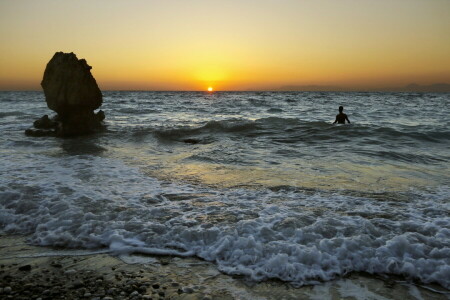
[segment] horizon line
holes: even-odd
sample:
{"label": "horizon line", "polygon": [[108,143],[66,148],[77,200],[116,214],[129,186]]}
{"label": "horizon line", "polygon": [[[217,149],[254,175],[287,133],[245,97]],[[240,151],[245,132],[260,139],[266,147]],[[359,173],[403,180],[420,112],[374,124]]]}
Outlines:
{"label": "horizon line", "polygon": [[[133,89],[123,89],[117,90],[105,89],[100,92],[153,92],[157,93],[170,92],[178,92],[182,93],[189,92],[194,92],[210,94],[218,93],[231,92],[270,92],[287,93],[292,92],[303,93],[310,92],[333,93],[352,93],[356,92],[367,93],[394,93],[392,92],[399,93],[450,93],[450,89],[442,91],[424,90],[415,90],[393,89],[352,89],[330,90],[283,90],[281,89],[277,90],[273,89],[263,90],[217,90],[213,91],[201,90],[167,90]],[[8,90],[4,90],[0,89],[0,92],[45,92],[42,90],[29,89],[19,90],[15,89]]]}
{"label": "horizon line", "polygon": [[[101,89],[101,91],[110,92],[191,92],[202,92],[206,93],[227,92],[397,92],[446,93],[450,92],[450,84],[445,82],[439,82],[426,85],[412,83],[402,86],[395,86],[375,88],[367,87],[356,88],[330,85],[286,85],[275,88],[261,89],[230,89],[207,91],[209,90],[191,89],[193,90],[188,89],[184,90],[174,89]],[[43,92],[42,89],[27,88],[21,89],[4,89],[0,88],[0,92]]]}
{"label": "horizon line", "polygon": [[[202,90],[101,90],[101,92],[147,92],[162,93],[166,92],[179,93],[185,93],[190,92],[210,94],[219,93],[245,93],[256,92],[289,93],[450,93],[450,91],[428,91],[388,90],[219,90],[211,92]],[[0,92],[44,92],[41,90],[0,90]]]}

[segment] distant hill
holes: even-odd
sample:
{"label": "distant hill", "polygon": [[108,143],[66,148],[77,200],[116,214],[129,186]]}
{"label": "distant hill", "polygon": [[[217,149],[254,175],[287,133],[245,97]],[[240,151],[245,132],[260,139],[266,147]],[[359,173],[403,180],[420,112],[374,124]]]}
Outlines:
{"label": "distant hill", "polygon": [[414,83],[408,85],[404,87],[404,91],[413,92],[450,92],[450,84],[444,83],[440,83],[429,85],[419,85]]}
{"label": "distant hill", "polygon": [[450,84],[444,83],[439,83],[428,85],[421,85],[413,83],[402,87],[387,87],[375,89],[376,88],[348,88],[336,86],[316,85],[293,85],[283,86],[278,89],[278,91],[309,91],[328,92],[351,91],[363,91],[374,92],[378,91],[385,92],[450,92]]}

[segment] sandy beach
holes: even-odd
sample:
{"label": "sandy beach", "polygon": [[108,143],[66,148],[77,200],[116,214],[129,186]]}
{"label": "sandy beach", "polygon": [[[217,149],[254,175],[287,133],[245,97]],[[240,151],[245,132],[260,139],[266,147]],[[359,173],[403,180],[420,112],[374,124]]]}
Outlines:
{"label": "sandy beach", "polygon": [[404,279],[398,278],[374,276],[367,274],[351,274],[342,278],[312,286],[295,287],[279,281],[270,281],[258,283],[250,282],[241,277],[234,277],[221,273],[214,264],[194,258],[184,258],[164,256],[120,255],[112,255],[104,251],[72,250],[32,246],[26,243],[26,237],[12,236],[1,236],[0,241],[0,294],[3,299],[173,299],[319,299],[449,299],[449,292],[438,286],[407,283]]}

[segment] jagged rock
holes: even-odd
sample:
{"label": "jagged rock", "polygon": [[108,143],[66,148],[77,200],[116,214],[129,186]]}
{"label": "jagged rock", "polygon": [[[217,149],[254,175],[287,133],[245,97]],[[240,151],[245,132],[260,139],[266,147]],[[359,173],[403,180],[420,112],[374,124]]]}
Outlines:
{"label": "jagged rock", "polygon": [[82,59],[78,60],[74,53],[69,53],[57,52],[49,62],[46,67],[41,85],[43,87],[48,107],[56,112],[62,117],[68,114],[72,114],[78,111],[92,111],[100,107],[102,103],[102,94],[95,80],[90,71],[92,67],[87,64],[86,60]]}
{"label": "jagged rock", "polygon": [[51,119],[46,115],[37,120],[33,124],[36,129],[31,128],[26,130],[25,134],[31,136],[57,136],[64,137],[81,135],[93,132],[102,127],[102,122],[105,118],[105,113],[100,110],[97,114],[93,111],[102,105],[102,94],[95,80],[90,71],[91,68],[84,59],[78,59],[74,53],[69,53],[57,52],[48,63],[45,70],[43,79],[41,84],[44,90],[47,106],[58,114]]}
{"label": "jagged rock", "polygon": [[99,110],[96,115],[97,120],[100,122],[104,120],[105,118],[105,113],[101,110]]}
{"label": "jagged rock", "polygon": [[57,136],[56,130],[37,129],[31,128],[29,128],[25,130],[25,135],[30,136],[36,137],[49,136]]}
{"label": "jagged rock", "polygon": [[43,117],[35,121],[34,122],[33,124],[35,128],[40,129],[47,129],[56,128],[57,126],[57,122],[54,121],[49,119],[48,115],[44,115]]}

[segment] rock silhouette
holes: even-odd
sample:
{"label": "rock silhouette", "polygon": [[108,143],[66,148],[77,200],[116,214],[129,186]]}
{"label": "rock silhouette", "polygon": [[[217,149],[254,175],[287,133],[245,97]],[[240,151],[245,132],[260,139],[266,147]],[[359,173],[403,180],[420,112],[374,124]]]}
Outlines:
{"label": "rock silhouette", "polygon": [[88,65],[85,59],[78,59],[74,53],[69,53],[57,52],[47,64],[41,84],[43,88],[47,105],[52,110],[58,114],[51,119],[46,115],[34,122],[35,129],[26,129],[25,134],[33,136],[40,136],[51,135],[64,137],[81,135],[90,133],[100,128],[105,115],[103,111],[99,111],[96,115],[93,111],[102,105],[102,94],[95,80],[90,71],[92,67]]}
{"label": "rock silhouette", "polygon": [[57,52],[49,62],[46,67],[41,85],[43,87],[48,107],[62,116],[78,111],[92,111],[100,107],[102,103],[102,94],[95,80],[90,71],[92,67],[88,65],[85,59],[78,60],[74,53],[69,53]]}

